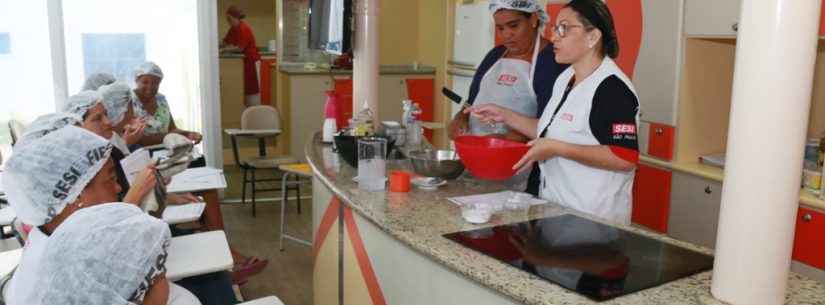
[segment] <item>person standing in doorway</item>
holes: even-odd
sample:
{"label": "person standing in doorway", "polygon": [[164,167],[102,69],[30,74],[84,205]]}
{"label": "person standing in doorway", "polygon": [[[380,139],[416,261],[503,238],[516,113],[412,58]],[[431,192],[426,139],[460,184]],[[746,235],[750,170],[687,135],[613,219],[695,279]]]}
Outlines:
{"label": "person standing in doorway", "polygon": [[244,88],[244,105],[248,107],[261,104],[260,99],[260,90],[258,81],[260,68],[260,57],[252,28],[243,20],[247,16],[237,7],[233,5],[226,10],[226,18],[231,27],[223,39],[220,48],[223,49],[230,45],[239,48],[244,55],[243,60]]}

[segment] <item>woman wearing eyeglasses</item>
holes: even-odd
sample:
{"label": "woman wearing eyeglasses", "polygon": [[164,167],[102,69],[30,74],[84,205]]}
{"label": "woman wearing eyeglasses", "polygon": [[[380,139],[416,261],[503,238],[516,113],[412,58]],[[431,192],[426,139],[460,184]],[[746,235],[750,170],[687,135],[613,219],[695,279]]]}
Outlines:
{"label": "woman wearing eyeglasses", "polygon": [[[490,10],[495,23],[496,33],[503,40],[502,44],[490,50],[476,71],[470,89],[468,102],[473,105],[497,105],[524,116],[535,118],[540,117],[552,93],[552,84],[565,67],[556,63],[552,43],[541,37],[542,29],[550,19],[543,7],[534,0],[491,0]],[[489,135],[522,142],[530,140],[526,135],[503,124],[485,123],[466,113],[458,112],[448,127],[448,134],[451,139],[463,134],[480,135]],[[527,172],[510,179],[507,184],[512,188],[522,191],[526,188]],[[538,168],[534,174],[533,185],[538,186]]]}
{"label": "woman wearing eyeglasses", "polygon": [[637,131],[639,103],[632,84],[612,59],[618,55],[619,48],[612,17],[606,5],[601,0],[573,0],[560,11],[554,29],[552,40],[557,62],[571,65],[555,81],[552,96],[539,120],[516,113],[509,109],[489,105],[475,106],[466,111],[484,122],[502,122],[534,139],[528,152],[514,167],[524,170],[537,162],[541,170],[540,197],[607,220],[629,225],[631,214],[631,192],[638,155]]}

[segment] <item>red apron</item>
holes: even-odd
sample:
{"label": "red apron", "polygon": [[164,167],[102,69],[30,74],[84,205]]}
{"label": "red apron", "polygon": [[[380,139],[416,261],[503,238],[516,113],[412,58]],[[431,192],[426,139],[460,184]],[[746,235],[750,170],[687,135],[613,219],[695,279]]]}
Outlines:
{"label": "red apron", "polygon": [[260,92],[257,74],[256,65],[260,58],[252,29],[246,22],[242,21],[237,25],[231,28],[224,38],[224,43],[234,45],[240,48],[244,54],[243,62],[244,84],[244,95],[251,95],[257,94]]}

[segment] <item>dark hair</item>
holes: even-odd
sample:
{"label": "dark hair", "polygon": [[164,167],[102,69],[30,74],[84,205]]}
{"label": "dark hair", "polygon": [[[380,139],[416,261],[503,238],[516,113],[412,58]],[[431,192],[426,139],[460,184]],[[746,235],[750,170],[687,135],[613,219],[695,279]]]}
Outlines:
{"label": "dark hair", "polygon": [[571,0],[564,8],[570,8],[579,14],[579,20],[587,28],[596,28],[600,30],[602,34],[602,55],[608,56],[612,58],[617,58],[619,51],[619,45],[614,25],[613,18],[606,4],[601,0]]}

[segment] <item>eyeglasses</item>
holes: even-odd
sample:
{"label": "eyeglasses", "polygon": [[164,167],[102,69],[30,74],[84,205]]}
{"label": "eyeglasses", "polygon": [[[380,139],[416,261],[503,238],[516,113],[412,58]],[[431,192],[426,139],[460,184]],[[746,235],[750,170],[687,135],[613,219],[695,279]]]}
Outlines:
{"label": "eyeglasses", "polygon": [[575,27],[588,28],[583,25],[560,24],[559,24],[553,26],[553,30],[560,38],[564,38],[570,29]]}

